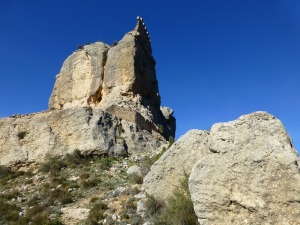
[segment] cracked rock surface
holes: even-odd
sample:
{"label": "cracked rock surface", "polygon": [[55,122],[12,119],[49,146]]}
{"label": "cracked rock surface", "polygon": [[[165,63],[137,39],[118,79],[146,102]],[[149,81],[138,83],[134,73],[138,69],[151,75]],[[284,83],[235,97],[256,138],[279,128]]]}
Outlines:
{"label": "cracked rock surface", "polygon": [[236,121],[214,124],[209,132],[205,131],[190,131],[182,137],[153,165],[149,174],[145,177],[144,184],[146,192],[157,198],[163,198],[177,185],[184,168],[188,174],[191,170],[189,181],[189,188],[194,206],[200,225],[240,225],[244,224],[285,225],[300,224],[300,176],[299,157],[282,123],[273,116],[265,112],[257,112],[239,117]]}
{"label": "cracked rock surface", "polygon": [[102,154],[114,156],[124,156],[129,155],[144,154],[155,151],[159,145],[166,145],[165,139],[156,138],[149,132],[142,129],[134,123],[119,118],[103,110],[79,107],[60,110],[46,111],[41,113],[18,116],[0,119],[0,165],[7,165],[26,164],[36,162],[40,162],[50,157],[57,156],[62,156],[77,150],[87,154]]}
{"label": "cracked rock surface", "polygon": [[243,116],[233,122],[215,124],[211,129],[208,147],[212,153],[205,156],[194,166],[189,181],[189,185],[195,210],[201,225],[256,224],[291,224],[299,224],[300,214],[300,187],[299,158],[291,143],[290,139],[281,122],[272,115],[262,112],[255,113]]}

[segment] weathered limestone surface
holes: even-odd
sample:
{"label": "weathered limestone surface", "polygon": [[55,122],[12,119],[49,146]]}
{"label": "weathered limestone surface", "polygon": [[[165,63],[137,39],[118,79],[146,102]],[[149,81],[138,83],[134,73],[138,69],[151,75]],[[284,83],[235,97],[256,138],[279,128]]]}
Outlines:
{"label": "weathered limestone surface", "polygon": [[42,113],[0,119],[0,164],[5,165],[11,165],[21,163],[39,162],[50,156],[63,155],[70,153],[77,149],[86,153],[115,155],[117,156],[131,154],[140,154],[154,151],[158,146],[166,143],[162,137],[154,138],[152,134],[147,131],[140,128],[136,124],[119,118],[105,111],[97,109],[77,107],[60,110],[47,111]]}
{"label": "weathered limestone surface", "polygon": [[189,175],[195,163],[199,160],[205,155],[209,153],[207,146],[208,136],[208,131],[192,130],[183,136],[168,149],[161,157],[152,167],[150,172],[146,176],[143,182],[143,186],[147,193],[155,197],[156,199],[165,200],[171,195],[175,187],[179,184],[179,180],[183,177],[185,171]]}
{"label": "weathered limestone surface", "polygon": [[272,115],[262,112],[258,112],[243,116],[238,119],[238,120],[226,123],[215,124],[211,129],[209,137],[209,148],[212,153],[205,156],[196,164],[192,171],[189,181],[189,186],[195,210],[201,225],[255,224],[278,225],[287,225],[300,224],[300,175],[299,158],[291,143],[290,139],[281,122]]}
{"label": "weathered limestone surface", "polygon": [[76,106],[97,106],[101,100],[101,91],[104,73],[104,66],[106,61],[107,53],[109,46],[100,42],[96,42],[96,43],[84,46],[67,58],[62,67],[60,73],[56,76],[56,80],[52,94],[49,101],[49,105],[50,109],[55,109],[70,108]]}
{"label": "weathered limestone surface", "polygon": [[277,225],[289,225],[300,224],[300,176],[299,157],[293,146],[290,138],[281,122],[273,116],[265,112],[257,112],[239,117],[237,120],[225,123],[218,123],[212,126],[210,132],[195,130],[189,132],[182,137],[153,165],[149,174],[145,177],[144,186],[147,193],[157,198],[165,200],[177,184],[184,168],[187,173],[191,172],[189,179],[189,187],[195,210],[201,225],[235,225],[254,224]]}
{"label": "weathered limestone surface", "polygon": [[175,135],[176,124],[175,119],[170,113],[166,119],[160,108],[160,97],[158,87],[158,82],[156,78],[155,63],[152,53],[150,38],[146,28],[141,18],[138,18],[138,22],[134,30],[126,34],[119,43],[113,46],[109,46],[100,42],[83,46],[72,54],[64,63],[60,72],[57,76],[53,92],[49,100],[49,109],[62,109],[87,106],[100,108],[105,110],[113,106],[118,106],[128,111],[134,111],[144,117],[144,120],[149,121],[156,130],[160,126],[164,127],[164,135],[166,139]]}

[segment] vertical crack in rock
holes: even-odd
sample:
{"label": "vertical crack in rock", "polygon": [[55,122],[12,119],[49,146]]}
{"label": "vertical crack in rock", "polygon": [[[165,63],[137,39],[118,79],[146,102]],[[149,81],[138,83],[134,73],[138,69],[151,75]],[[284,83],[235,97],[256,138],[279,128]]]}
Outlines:
{"label": "vertical crack in rock", "polygon": [[89,97],[87,101],[88,101],[88,105],[91,106],[91,105],[98,106],[100,103],[102,99],[103,93],[103,84],[105,71],[105,67],[107,60],[107,56],[109,49],[106,50],[108,51],[103,52],[103,57],[101,65],[102,70],[100,74],[100,82],[99,87],[94,94],[93,94]]}

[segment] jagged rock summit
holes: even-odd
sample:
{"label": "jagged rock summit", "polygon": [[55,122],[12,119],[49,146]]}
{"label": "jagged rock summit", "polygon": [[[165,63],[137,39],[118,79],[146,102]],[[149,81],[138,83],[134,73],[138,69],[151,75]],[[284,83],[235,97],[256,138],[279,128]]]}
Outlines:
{"label": "jagged rock summit", "polygon": [[114,113],[122,114],[123,109],[138,113],[148,121],[156,125],[167,125],[165,131],[166,139],[169,136],[174,136],[174,121],[168,121],[160,109],[160,97],[158,87],[158,82],[156,78],[155,61],[153,57],[149,35],[142,18],[138,17],[138,21],[134,30],[126,34],[120,42],[112,46],[99,42],[83,46],[68,57],[56,79],[54,89],[49,101],[49,109],[63,109],[75,107],[87,107],[100,108],[104,110],[114,110]]}
{"label": "jagged rock summit", "polygon": [[112,46],[99,42],[82,46],[67,58],[63,64],[60,72],[57,76],[53,91],[49,100],[49,110],[41,113],[16,116],[0,119],[0,164],[9,165],[13,164],[40,161],[50,156],[66,154],[78,149],[84,152],[91,152],[97,154],[122,155],[133,154],[142,154],[146,152],[153,152],[158,146],[162,146],[171,136],[175,136],[176,124],[172,109],[160,106],[160,98],[155,68],[155,61],[152,55],[150,38],[142,18],[138,17],[136,27],[125,35],[120,42]]}

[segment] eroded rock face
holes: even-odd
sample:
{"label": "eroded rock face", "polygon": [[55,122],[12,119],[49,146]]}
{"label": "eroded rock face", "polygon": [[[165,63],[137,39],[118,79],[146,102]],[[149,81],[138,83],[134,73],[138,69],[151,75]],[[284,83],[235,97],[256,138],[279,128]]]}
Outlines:
{"label": "eroded rock face", "polygon": [[195,210],[201,225],[255,224],[287,224],[285,225],[299,224],[300,214],[300,177],[299,158],[291,143],[291,141],[281,122],[272,115],[262,112],[258,112],[243,116],[238,119],[238,120],[226,123],[215,124],[211,129],[209,137],[208,146],[211,152],[198,161],[192,171],[189,181],[189,186]]}
{"label": "eroded rock face", "polygon": [[117,106],[131,111],[135,111],[155,126],[157,131],[160,125],[164,127],[164,136],[168,140],[170,136],[175,136],[175,119],[170,113],[170,118],[166,118],[160,109],[160,98],[156,76],[155,65],[156,64],[152,54],[150,39],[146,28],[141,18],[138,18],[138,22],[134,30],[126,34],[120,42],[112,47],[100,42],[83,46],[72,54],[64,63],[60,72],[57,76],[53,92],[49,101],[49,109],[65,109],[75,107],[96,107],[105,110],[113,106]]}
{"label": "eroded rock face", "polygon": [[156,199],[165,200],[171,195],[175,187],[179,185],[179,180],[183,178],[185,172],[189,175],[195,163],[199,160],[205,155],[209,153],[207,146],[208,136],[208,131],[192,130],[183,136],[168,149],[161,157],[157,162],[155,162],[150,171],[144,179],[143,186],[147,193],[155,197]]}
{"label": "eroded rock face", "polygon": [[189,187],[195,210],[201,225],[240,225],[244,224],[289,225],[299,224],[300,218],[300,176],[299,157],[291,142],[291,140],[281,122],[273,116],[265,112],[257,112],[245,115],[234,121],[212,125],[210,132],[197,130],[190,131],[179,139],[152,167],[150,172],[144,179],[144,187],[147,193],[158,199],[166,200],[176,185],[178,185],[184,169],[187,173],[191,172],[189,180]]}
{"label": "eroded rock face", "polygon": [[101,92],[104,74],[104,67],[106,60],[109,46],[100,42],[96,42],[96,43],[84,46],[67,58],[62,67],[60,72],[57,76],[53,91],[49,101],[49,109],[63,109],[80,106],[80,107],[89,106],[97,106],[101,100]]}
{"label": "eroded rock face", "polygon": [[5,165],[21,164],[42,161],[48,157],[64,155],[72,152],[77,149],[84,153],[105,154],[119,156],[141,154],[145,154],[154,150],[160,145],[165,145],[166,143],[162,137],[157,134],[156,135],[142,129],[134,123],[119,118],[105,111],[97,109],[77,107],[60,110],[48,111],[41,113],[0,119],[0,164]]}
{"label": "eroded rock face", "polygon": [[171,109],[160,111],[160,99],[155,69],[155,61],[152,55],[150,39],[146,28],[141,18],[138,17],[138,22],[134,30],[126,34],[118,44],[112,46],[99,42],[82,46],[65,60],[60,72],[57,76],[53,91],[49,101],[49,111],[33,114],[0,119],[0,164],[10,165],[20,163],[27,163],[41,161],[49,156],[64,155],[77,149],[83,152],[91,152],[97,154],[106,154],[120,156],[130,154],[142,154],[153,151],[159,146],[164,146],[171,135],[175,136],[176,122]]}

